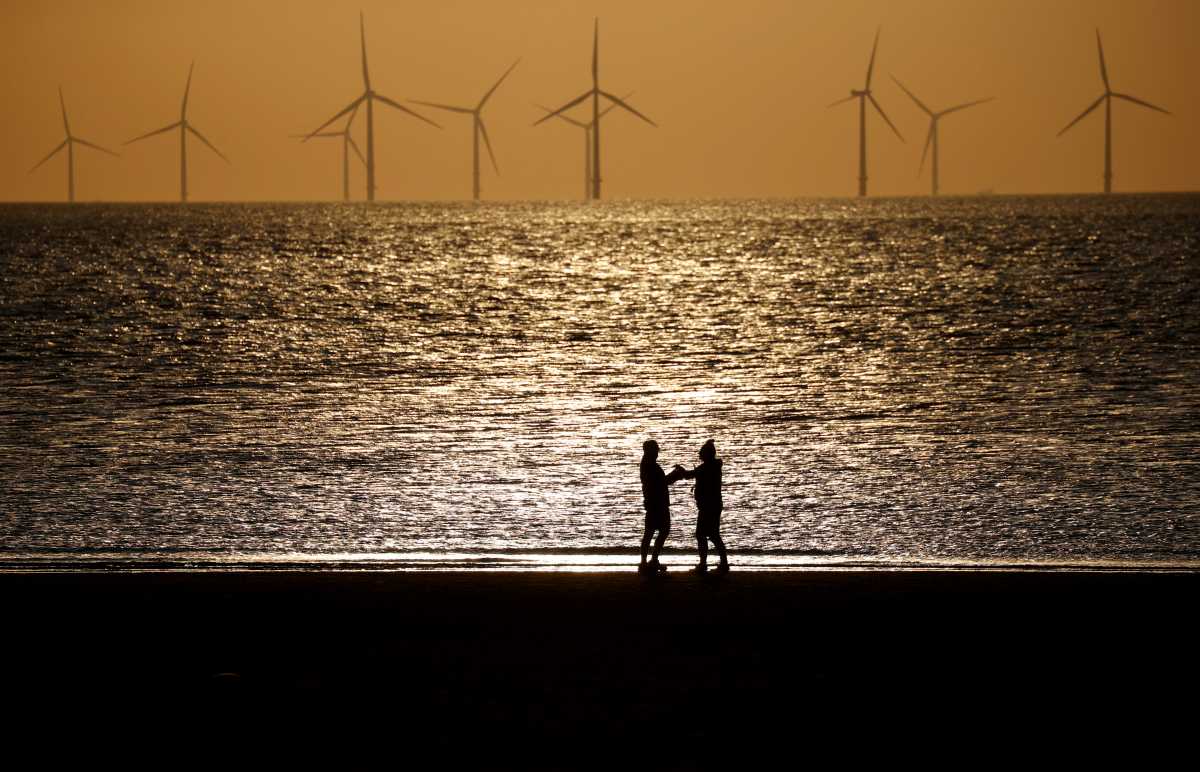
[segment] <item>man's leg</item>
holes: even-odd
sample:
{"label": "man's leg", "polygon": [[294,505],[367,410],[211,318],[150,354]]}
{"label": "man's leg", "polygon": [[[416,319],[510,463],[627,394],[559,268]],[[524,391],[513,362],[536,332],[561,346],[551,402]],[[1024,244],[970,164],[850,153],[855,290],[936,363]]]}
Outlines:
{"label": "man's leg", "polygon": [[641,543],[641,564],[645,564],[647,560],[647,557],[653,532],[651,528],[647,525],[644,530],[643,537]]}
{"label": "man's leg", "polygon": [[718,552],[719,558],[719,566],[727,568],[728,566],[728,561],[726,549],[722,539],[719,534],[713,534],[712,539],[714,544]]}
{"label": "man's leg", "polygon": [[699,563],[700,567],[706,567],[708,550],[707,537],[698,534],[697,539],[699,558]]}
{"label": "man's leg", "polygon": [[669,532],[669,526],[659,529],[658,536],[654,544],[652,556],[652,563],[658,563],[659,559],[659,555],[664,545]]}

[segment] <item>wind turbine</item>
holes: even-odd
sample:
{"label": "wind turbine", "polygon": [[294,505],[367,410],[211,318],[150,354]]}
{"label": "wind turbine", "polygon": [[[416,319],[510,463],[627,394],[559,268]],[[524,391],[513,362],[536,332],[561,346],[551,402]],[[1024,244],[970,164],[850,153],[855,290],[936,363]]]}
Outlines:
{"label": "wind turbine", "polygon": [[860,101],[859,161],[858,196],[862,197],[867,195],[867,163],[866,140],[866,101],[870,102],[903,143],[904,138],[888,118],[875,98],[871,90],[871,83],[879,37],[879,30],[877,30],[866,76],[865,87],[861,90],[851,89],[850,96],[832,103],[827,107],[832,107],[856,99]]}
{"label": "wind turbine", "polygon": [[179,128],[180,135],[180,201],[186,203],[188,199],[187,170],[187,135],[189,131],[207,147],[228,163],[229,159],[218,150],[196,129],[187,121],[187,110],[190,87],[194,65],[194,61],[189,69],[188,77],[182,102],[180,120],[177,122],[135,138],[125,143],[126,145]]}
{"label": "wind turbine", "polygon": [[360,11],[360,30],[363,80],[364,84],[364,92],[346,107],[308,135],[304,141],[316,136],[341,117],[355,110],[365,102],[367,119],[367,152],[366,156],[367,174],[367,200],[374,202],[376,189],[375,178],[374,129],[374,102],[379,101],[438,128],[440,125],[393,100],[374,91],[371,86],[369,75],[365,36],[365,19]]}
{"label": "wind turbine", "polygon": [[1100,33],[1097,28],[1096,34],[1099,56],[1100,70],[1105,89],[1104,93],[1082,113],[1057,134],[1058,138],[1094,110],[1103,102],[1105,106],[1105,152],[1104,193],[1112,193],[1112,98],[1116,98],[1125,100],[1165,114],[1170,114],[1169,111],[1129,95],[1112,91],[1106,67]]}
{"label": "wind turbine", "polygon": [[366,160],[358,146],[353,139],[351,133],[351,128],[357,113],[357,107],[351,114],[349,119],[341,131],[333,132],[324,132],[313,135],[299,134],[292,137],[306,139],[311,136],[323,138],[341,138],[343,146],[343,201],[351,201],[350,186],[350,172],[349,155],[351,148],[365,166]]}
{"label": "wind turbine", "polygon": [[534,123],[535,126],[552,118],[591,98],[592,102],[592,198],[599,200],[601,196],[601,177],[600,104],[600,97],[603,97],[615,105],[621,107],[651,125],[657,127],[654,122],[621,99],[601,89],[599,83],[598,30],[598,19],[595,19],[592,65],[593,86],[590,90],[543,117]]}
{"label": "wind turbine", "polygon": [[[592,192],[592,131],[595,121],[586,123],[560,113],[556,117],[584,131],[584,176],[583,201],[591,200]],[[616,104],[611,104],[600,112],[599,118],[602,118],[615,108]],[[541,105],[535,105],[548,114],[555,112]],[[627,99],[632,95],[631,91],[622,98]]]}
{"label": "wind turbine", "polygon": [[480,177],[480,141],[481,135],[485,144],[494,169],[499,176],[498,167],[486,128],[482,118],[482,110],[488,100],[521,60],[519,58],[483,96],[474,108],[454,106],[417,100],[408,100],[415,103],[442,110],[471,115],[473,119],[473,199],[479,201],[481,192]]}
{"label": "wind turbine", "polygon": [[930,118],[930,126],[925,145],[923,150],[919,172],[923,170],[924,163],[931,146],[933,151],[932,164],[932,195],[936,197],[939,193],[939,122],[942,117],[964,109],[991,101],[991,97],[962,104],[936,112],[931,110],[894,76],[891,77],[897,84]]}
{"label": "wind turbine", "polygon": [[73,203],[75,199],[74,154],[74,145],[78,144],[104,152],[115,157],[119,157],[117,153],[82,139],[73,136],[71,132],[61,86],[59,90],[64,129],[66,136],[63,142],[59,145],[33,167],[30,172],[35,171],[65,148],[67,149],[68,165],[68,201]]}

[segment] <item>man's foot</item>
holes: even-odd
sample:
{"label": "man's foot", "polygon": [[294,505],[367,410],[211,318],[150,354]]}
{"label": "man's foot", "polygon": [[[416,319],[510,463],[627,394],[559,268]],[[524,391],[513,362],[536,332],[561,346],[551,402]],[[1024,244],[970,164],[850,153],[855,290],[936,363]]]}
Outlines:
{"label": "man's foot", "polygon": [[721,563],[715,568],[714,572],[718,574],[726,574],[730,572],[730,567],[728,563]]}
{"label": "man's foot", "polygon": [[645,562],[641,562],[638,567],[638,573],[643,574],[649,573],[651,570],[651,565]]}
{"label": "man's foot", "polygon": [[703,574],[707,573],[708,569],[706,564],[702,563],[694,567],[690,572],[697,574]]}

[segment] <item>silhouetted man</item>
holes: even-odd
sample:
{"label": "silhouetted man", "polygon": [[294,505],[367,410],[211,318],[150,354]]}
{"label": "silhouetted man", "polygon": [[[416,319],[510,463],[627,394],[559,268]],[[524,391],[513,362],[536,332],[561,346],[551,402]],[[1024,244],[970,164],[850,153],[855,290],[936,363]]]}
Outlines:
{"label": "silhouetted man", "polygon": [[[645,512],[645,526],[641,546],[641,560],[638,571],[655,573],[667,569],[659,563],[659,555],[670,529],[669,492],[668,485],[677,480],[682,472],[682,468],[677,466],[668,476],[657,462],[659,447],[655,440],[646,440],[643,445],[643,456],[640,463],[640,474]],[[652,557],[647,563],[647,554],[655,531],[659,534],[654,542]]]}
{"label": "silhouetted man", "polygon": [[729,566],[726,549],[719,532],[721,514],[723,507],[721,488],[722,460],[717,458],[714,441],[709,438],[698,452],[702,463],[691,471],[676,466],[679,477],[696,480],[694,494],[698,510],[696,532],[700,562],[694,570],[698,573],[705,573],[707,569],[708,540],[712,541],[718,552],[719,558],[718,572],[725,573],[729,571]]}

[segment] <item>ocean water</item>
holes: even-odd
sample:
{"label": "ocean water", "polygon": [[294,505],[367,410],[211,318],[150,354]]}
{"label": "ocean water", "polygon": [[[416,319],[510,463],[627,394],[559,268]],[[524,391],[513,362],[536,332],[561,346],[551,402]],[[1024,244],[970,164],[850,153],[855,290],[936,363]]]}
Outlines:
{"label": "ocean water", "polygon": [[[696,463],[696,450],[711,436],[725,462],[724,534],[736,565],[1075,565],[1200,567],[1200,195],[1147,196],[483,205],[10,205],[0,207],[0,564],[11,567],[284,565],[602,567],[635,561],[642,518],[637,468],[643,439],[658,439],[664,465]],[[670,563],[690,564],[695,511],[686,482],[674,485]]]}

